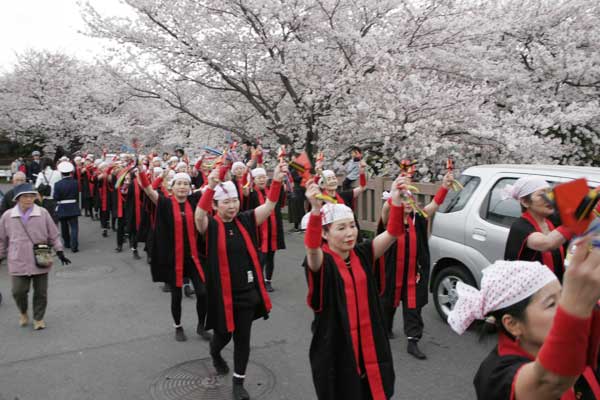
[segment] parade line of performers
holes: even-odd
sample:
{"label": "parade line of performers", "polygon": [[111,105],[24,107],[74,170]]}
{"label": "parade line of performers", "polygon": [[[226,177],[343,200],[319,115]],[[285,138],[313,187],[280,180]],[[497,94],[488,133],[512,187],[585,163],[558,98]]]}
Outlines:
{"label": "parade line of performers", "polygon": [[[99,220],[104,238],[111,227],[116,233],[116,251],[122,252],[126,237],[134,258],[140,259],[138,245],[143,242],[154,282],[163,282],[171,295],[171,309],[177,342],[187,339],[181,324],[182,293],[196,293],[197,333],[210,343],[210,354],[217,374],[226,375],[231,369],[220,352],[233,339],[233,400],[250,399],[244,385],[253,320],[270,316],[276,251],[285,248],[281,210],[296,186],[302,186],[301,204],[289,204],[301,218],[306,254],[304,262],[308,287],[307,303],[314,312],[309,357],[317,399],[343,400],[391,399],[394,393],[395,375],[389,341],[396,309],[402,304],[404,332],[408,340],[407,352],[420,360],[426,358],[417,343],[423,334],[422,308],[427,304],[430,266],[427,232],[428,222],[456,184],[451,170],[444,176],[441,187],[431,202],[420,209],[412,195],[411,174],[404,170],[384,194],[382,216],[377,237],[362,240],[353,208],[357,197],[366,189],[365,163],[357,158],[359,178],[355,186],[338,193],[338,180],[334,172],[323,168],[323,159],[317,163],[314,177],[297,167],[299,162],[280,153],[269,180],[259,152],[235,162],[208,154],[191,164],[181,151],[178,157],[163,160],[157,156],[136,156],[125,154],[96,161],[92,155],[75,159],[73,174],[78,183],[85,215]],[[481,365],[474,382],[478,399],[600,399],[600,387],[597,377],[598,345],[600,341],[600,315],[596,305],[600,296],[600,251],[588,245],[590,239],[582,238],[566,272],[563,267],[566,244],[573,235],[563,226],[555,228],[549,218],[555,212],[544,196],[550,185],[539,177],[520,178],[507,194],[520,202],[524,214],[510,229],[505,261],[498,261],[484,271],[480,290],[458,283],[459,298],[448,323],[461,334],[476,320],[486,320],[485,328],[498,334],[498,345]],[[305,198],[309,207],[305,214]]]}

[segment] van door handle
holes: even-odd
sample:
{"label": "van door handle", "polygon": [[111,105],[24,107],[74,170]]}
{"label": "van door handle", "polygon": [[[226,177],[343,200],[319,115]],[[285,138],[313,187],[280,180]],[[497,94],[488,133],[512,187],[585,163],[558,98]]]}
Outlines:
{"label": "van door handle", "polygon": [[472,236],[474,240],[481,241],[486,241],[487,236],[487,232],[484,229],[476,228],[473,231]]}

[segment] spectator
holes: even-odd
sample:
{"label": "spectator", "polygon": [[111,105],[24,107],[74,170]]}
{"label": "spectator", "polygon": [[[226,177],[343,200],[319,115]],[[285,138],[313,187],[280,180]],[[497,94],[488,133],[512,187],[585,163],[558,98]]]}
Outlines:
{"label": "spectator", "polygon": [[343,191],[352,189],[359,177],[359,171],[360,163],[362,156],[361,149],[354,145],[351,149],[351,159],[345,164],[344,169],[346,173],[346,176],[342,184],[342,189]]}
{"label": "spectator", "polygon": [[33,151],[32,154],[33,159],[29,164],[27,167],[26,171],[27,179],[29,182],[36,182],[39,173],[42,169],[40,158],[40,152],[38,151]]}
{"label": "spectator", "polygon": [[14,207],[15,203],[13,202],[14,192],[14,188],[22,184],[26,183],[26,176],[24,172],[18,171],[13,176],[12,180],[13,188],[8,191],[3,198],[0,204],[0,217],[6,211]]}
{"label": "spectator", "polygon": [[26,326],[29,322],[28,311],[28,294],[31,283],[33,282],[33,330],[45,329],[44,317],[47,304],[47,289],[49,268],[39,268],[36,264],[34,254],[32,250],[33,244],[48,244],[53,246],[63,265],[71,263],[64,255],[62,243],[59,238],[59,232],[46,210],[36,205],[34,201],[37,197],[37,193],[31,184],[23,184],[15,187],[13,200],[17,205],[4,214],[0,219],[0,259],[7,257],[8,269],[12,279],[12,289],[13,297],[21,314],[19,321],[20,326]]}
{"label": "spectator", "polygon": [[48,158],[44,158],[41,163],[41,173],[37,174],[37,179],[35,182],[35,187],[44,197],[48,198],[53,199],[54,186],[61,178],[61,174],[55,170],[55,166],[53,161]]}

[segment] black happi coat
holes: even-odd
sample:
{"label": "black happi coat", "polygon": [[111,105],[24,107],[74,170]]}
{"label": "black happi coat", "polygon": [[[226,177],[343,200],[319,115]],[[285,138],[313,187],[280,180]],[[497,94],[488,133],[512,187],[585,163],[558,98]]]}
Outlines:
{"label": "black happi coat", "polygon": [[[405,261],[401,297],[401,302],[407,302],[408,298],[409,250],[410,245],[408,228],[406,225],[404,235],[395,241],[381,258],[376,263],[375,274],[377,278],[378,288],[381,296],[387,304],[393,305],[395,298],[398,244],[403,242],[405,246]],[[428,243],[428,220],[420,215],[412,213],[408,218],[414,218],[414,223],[417,241],[417,263],[415,271],[420,277],[419,282],[416,283],[416,308],[424,307],[428,302],[428,286],[430,274],[430,253]],[[385,230],[381,222],[378,227],[378,234]],[[411,278],[416,279],[416,275]]]}
{"label": "black happi coat", "polygon": [[[526,219],[522,216],[515,221],[511,226],[508,237],[505,250],[504,259],[511,261],[519,260],[528,261],[538,261],[545,265],[543,258],[543,253],[528,248],[526,243],[528,236],[537,231],[534,226]],[[554,266],[554,272],[561,283],[563,277],[564,269],[563,262],[564,246],[563,247],[550,251]],[[548,226],[553,229],[552,223],[547,219]]]}
{"label": "black happi coat", "polygon": [[[318,400],[366,400],[372,398],[363,396],[363,382],[357,371],[357,365],[353,348],[345,285],[334,259],[330,254],[324,252],[323,264],[319,272],[312,272],[308,267],[306,259],[304,263],[309,283],[308,305],[316,312],[313,324],[313,334],[309,355],[314,385],[315,385]],[[373,341],[383,388],[385,395],[380,397],[389,399],[393,396],[395,376],[391,351],[386,333],[374,276],[372,272],[373,260],[372,240],[367,240],[357,245],[354,250],[366,275],[369,311]],[[365,356],[361,350],[361,359]]]}
{"label": "black happi coat", "polygon": [[[273,212],[275,216],[275,226],[273,226],[271,216],[263,223],[265,228],[262,226],[258,228],[259,236],[259,248],[260,252],[281,250],[286,248],[283,227],[283,222],[281,212],[281,208],[285,202],[286,196],[285,191],[281,190],[279,199],[274,211]],[[249,209],[253,210],[262,204],[260,202],[258,190],[260,190],[266,203],[268,190],[255,188],[249,195],[248,199]],[[268,249],[264,249],[262,234],[266,231],[268,239]]]}
{"label": "black happi coat", "polygon": [[[528,354],[518,346],[518,344],[503,334],[499,334],[498,346],[493,349],[481,364],[474,379],[474,384],[477,397],[478,400],[515,400],[511,397],[513,386],[513,382],[519,369],[526,364],[534,361],[534,357]],[[599,376],[598,371],[587,367],[587,371],[578,379],[573,389],[563,395],[560,400],[576,399],[579,400],[600,400],[600,396],[595,396],[591,387],[588,382],[588,378],[592,380],[592,385],[597,384]]]}
{"label": "black happi coat", "polygon": [[[226,318],[224,293],[222,287],[219,259],[218,244],[218,223],[213,216],[208,216],[208,226],[204,236],[204,245],[206,250],[204,253],[205,260],[203,264],[207,281],[207,290],[208,294],[207,298],[208,306],[207,314],[206,329],[213,329],[220,332],[228,332]],[[262,272],[259,265],[259,270],[253,267],[254,283],[259,293],[260,300],[255,309],[254,319],[262,318],[267,319],[269,313],[270,301],[264,289],[264,282],[262,278]],[[235,217],[242,225],[249,235],[256,251],[258,256],[258,237],[257,232],[258,228],[255,221],[254,210],[250,210],[240,213]],[[250,255],[248,253],[248,261],[252,264]]]}
{"label": "black happi coat", "polygon": [[82,199],[89,199],[93,198],[94,194],[94,174],[90,170],[90,168],[87,168],[86,171],[81,173],[81,185]]}
{"label": "black happi coat", "polygon": [[[144,213],[143,202],[145,194],[142,188],[141,188],[132,174],[124,206],[124,213],[127,230],[130,235],[136,235],[136,242],[145,242],[145,236],[137,231],[141,230],[141,222],[143,218],[142,214]],[[136,187],[137,191],[138,200],[136,204]]]}
{"label": "black happi coat", "polygon": [[245,211],[250,209],[254,209],[250,206],[249,200],[249,197],[244,195],[243,190],[244,182],[243,184],[243,179],[240,179],[235,176],[232,176],[231,181],[235,184],[237,192],[239,203],[240,201],[240,212]]}
{"label": "black happi coat", "polygon": [[[176,283],[175,264],[175,245],[173,207],[171,197],[164,196],[161,191],[158,191],[159,197],[156,206],[155,244],[152,248],[151,259],[151,268],[152,278],[154,282],[164,282],[169,284],[174,288]],[[187,200],[190,204],[193,212],[195,209],[201,195],[201,192],[196,192],[189,196]],[[187,230],[183,229],[183,241],[188,241]]]}

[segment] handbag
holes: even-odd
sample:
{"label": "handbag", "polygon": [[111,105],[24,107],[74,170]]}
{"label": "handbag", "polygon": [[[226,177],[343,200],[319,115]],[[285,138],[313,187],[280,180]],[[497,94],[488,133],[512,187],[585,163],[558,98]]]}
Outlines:
{"label": "handbag", "polygon": [[[46,197],[50,196],[52,188],[51,187],[48,179],[46,176],[45,171],[42,171],[41,173],[44,179],[45,183],[41,183],[38,187],[37,189],[39,193],[45,197]],[[52,174],[54,174],[54,171],[52,171]]]}
{"label": "handbag", "polygon": [[19,216],[19,220],[26,234],[33,245],[33,252],[36,266],[43,269],[50,268],[53,264],[53,256],[51,251],[52,247],[46,243],[40,243],[36,244],[31,237],[21,218]]}

